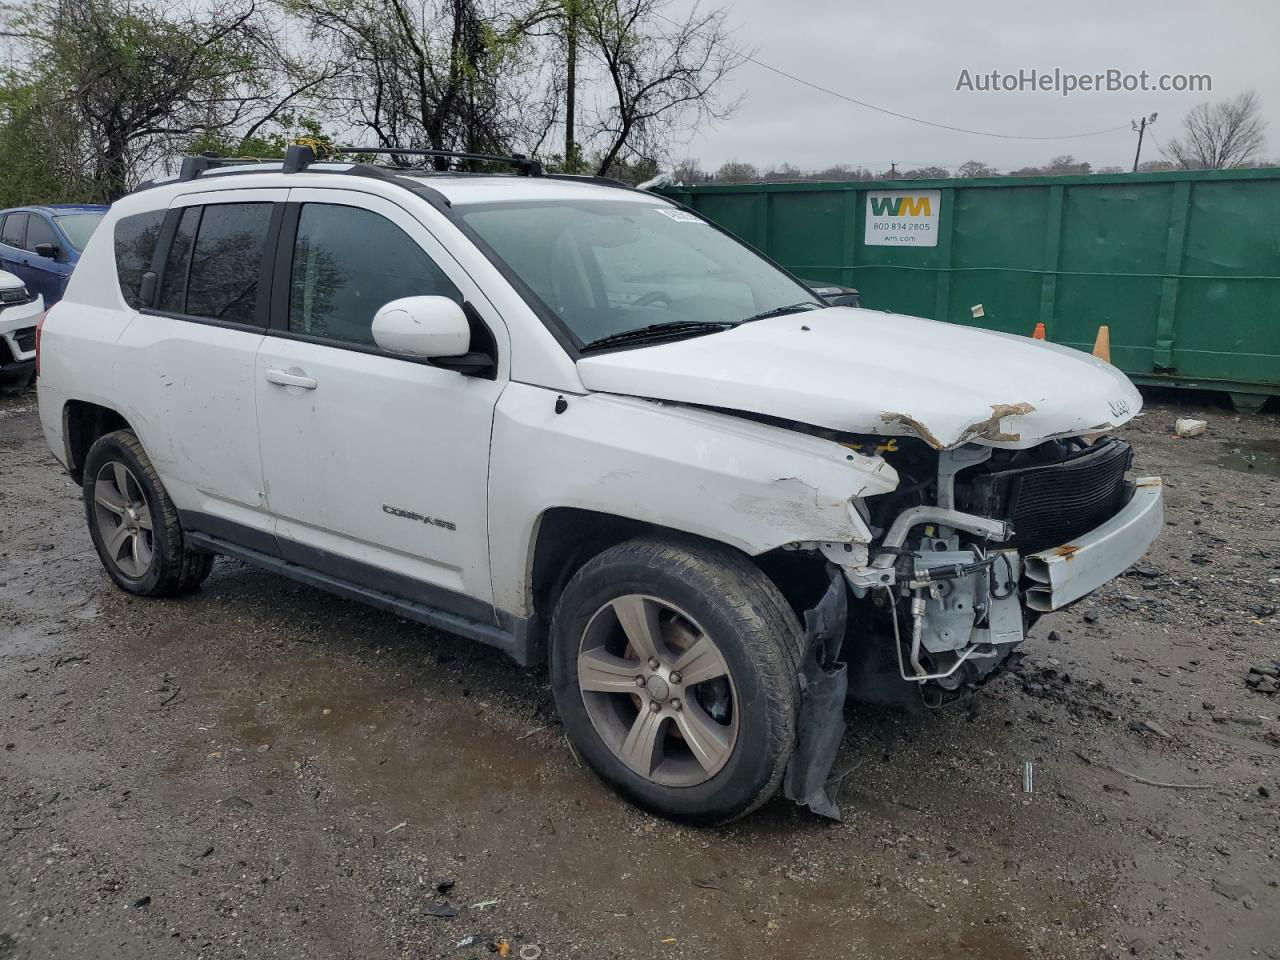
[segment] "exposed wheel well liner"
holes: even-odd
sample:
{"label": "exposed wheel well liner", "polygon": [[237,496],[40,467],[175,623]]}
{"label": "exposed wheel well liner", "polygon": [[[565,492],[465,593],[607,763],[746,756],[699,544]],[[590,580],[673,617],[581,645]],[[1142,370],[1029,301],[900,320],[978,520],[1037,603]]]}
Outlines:
{"label": "exposed wheel well liner", "polygon": [[68,469],[73,479],[82,484],[84,463],[89,450],[97,439],[116,430],[132,429],[129,423],[117,411],[104,406],[84,401],[70,400],[63,407],[63,435]]}

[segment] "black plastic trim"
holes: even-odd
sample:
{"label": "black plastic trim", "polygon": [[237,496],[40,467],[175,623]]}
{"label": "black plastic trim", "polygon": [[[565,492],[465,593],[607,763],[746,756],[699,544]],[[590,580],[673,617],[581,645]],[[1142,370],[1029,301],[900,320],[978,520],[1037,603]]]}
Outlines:
{"label": "black plastic trim", "polygon": [[276,245],[272,254],[274,262],[272,294],[268,325],[273,335],[288,334],[288,315],[291,279],[292,261],[302,203],[289,202],[284,205],[284,213],[276,238]]}
{"label": "black plastic trim", "polygon": [[144,308],[137,311],[143,315],[161,317],[192,323],[200,324],[228,329],[259,333],[270,332],[255,324],[247,324],[179,313],[151,308]]}
{"label": "black plastic trim", "polygon": [[[199,524],[215,518],[184,513],[181,518],[190,544],[214,553],[235,558],[301,583],[321,589],[502,650],[523,666],[531,665],[536,656],[529,641],[526,621],[496,611],[490,606],[430,585],[288,541],[276,541],[287,550],[282,553],[274,548],[256,549],[237,542],[244,535],[237,533],[234,539],[205,532]],[[471,615],[477,608],[486,612],[484,620]],[[318,569],[312,562],[318,559],[330,569]],[[404,596],[406,586],[419,596]],[[357,580],[334,570],[357,574]],[[238,526],[227,521],[226,527],[234,528]],[[306,557],[308,562],[299,562],[298,557]]]}
{"label": "black plastic trim", "polygon": [[270,556],[280,557],[280,550],[277,540],[273,533],[206,513],[187,511],[180,511],[180,521],[188,538],[197,532],[201,534]]}
{"label": "black plastic trim", "polygon": [[185,207],[171,207],[166,212],[154,250],[150,271],[155,274],[154,288],[149,302],[140,300],[138,309],[144,313],[155,308],[163,284],[168,256]]}

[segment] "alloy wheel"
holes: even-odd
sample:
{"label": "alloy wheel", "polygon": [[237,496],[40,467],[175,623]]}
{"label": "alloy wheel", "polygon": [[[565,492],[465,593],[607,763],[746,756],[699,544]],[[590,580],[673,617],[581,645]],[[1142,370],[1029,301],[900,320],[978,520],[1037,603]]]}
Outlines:
{"label": "alloy wheel", "polygon": [[95,518],[106,555],[123,575],[134,580],[142,579],[150,568],[154,554],[154,537],[151,512],[142,487],[128,466],[118,461],[108,461],[99,471],[95,480],[94,495]]}
{"label": "alloy wheel", "polygon": [[617,758],[639,776],[665,786],[687,787],[704,783],[721,770],[733,754],[739,727],[739,706],[728,664],[717,644],[690,615],[664,600],[630,593],[610,601],[593,615],[582,634],[577,661],[578,681],[586,711],[597,733]]}

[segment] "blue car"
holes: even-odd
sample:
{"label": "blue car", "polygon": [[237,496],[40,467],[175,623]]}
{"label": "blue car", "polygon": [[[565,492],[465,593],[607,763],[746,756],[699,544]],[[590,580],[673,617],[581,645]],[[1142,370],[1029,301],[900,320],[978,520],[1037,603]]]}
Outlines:
{"label": "blue car", "polygon": [[33,294],[42,294],[47,309],[60,299],[81,252],[109,207],[102,205],[54,204],[16,208],[0,212],[0,270],[7,271],[19,277]]}

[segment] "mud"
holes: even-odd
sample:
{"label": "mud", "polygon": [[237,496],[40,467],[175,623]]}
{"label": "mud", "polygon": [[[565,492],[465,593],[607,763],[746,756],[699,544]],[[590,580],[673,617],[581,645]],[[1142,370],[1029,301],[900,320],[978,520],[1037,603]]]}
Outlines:
{"label": "mud", "polygon": [[[139,601],[112,588],[90,546],[77,490],[44,448],[31,395],[0,401],[0,958],[270,957],[279,958],[490,957],[490,944],[536,945],[550,958],[856,957],[925,960],[1128,957],[1280,958],[1280,864],[1276,861],[1280,803],[1280,698],[1246,687],[1246,672],[1280,657],[1280,482],[1271,471],[1222,462],[1231,450],[1273,450],[1280,417],[1237,418],[1226,408],[1157,404],[1127,433],[1138,446],[1138,472],[1165,475],[1169,528],[1140,567],[1072,609],[1040,621],[1018,669],[992,682],[972,705],[919,720],[853,708],[838,765],[852,769],[840,797],[847,821],[835,826],[779,800],[731,829],[693,831],[629,809],[576,763],[555,718],[544,672],[520,670],[495,652],[222,560],[202,591],[181,601]],[[1204,415],[1210,432],[1189,441],[1171,437],[1174,419]],[[1024,763],[1033,764],[1034,793],[1023,792]]]}

